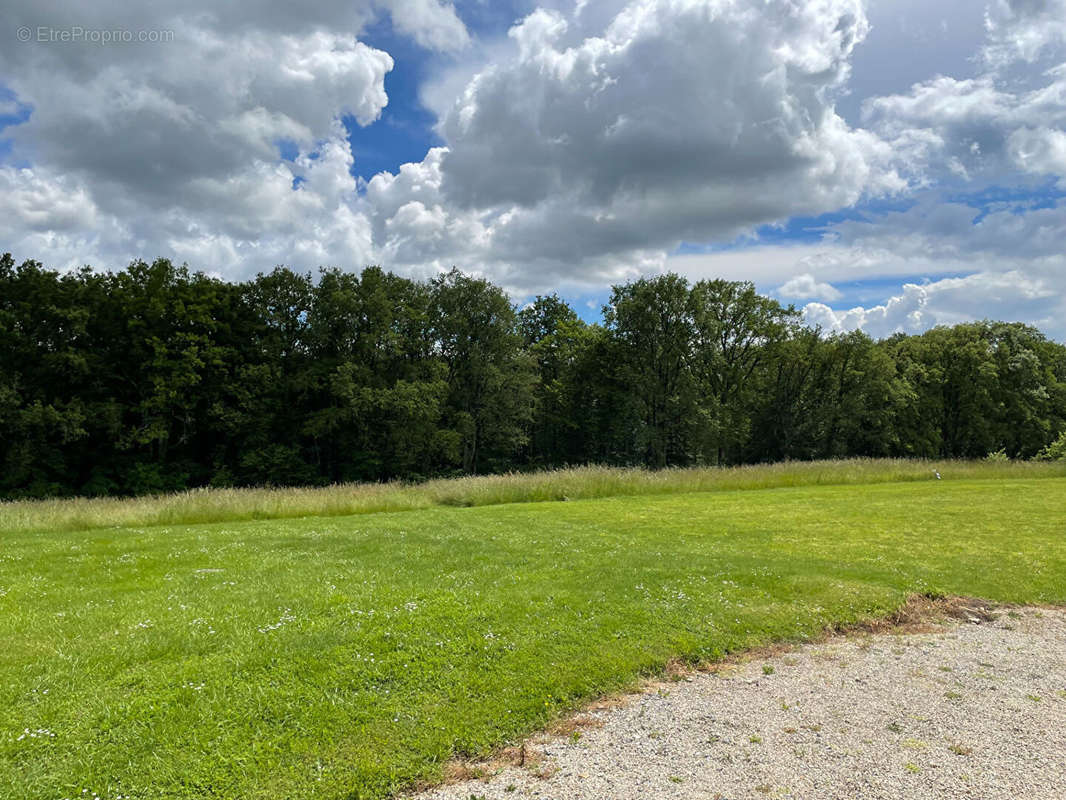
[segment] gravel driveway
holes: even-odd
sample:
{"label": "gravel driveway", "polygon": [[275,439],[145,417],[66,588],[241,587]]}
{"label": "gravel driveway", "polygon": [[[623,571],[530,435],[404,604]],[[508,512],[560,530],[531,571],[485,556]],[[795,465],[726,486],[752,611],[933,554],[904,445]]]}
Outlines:
{"label": "gravel driveway", "polygon": [[951,622],[933,633],[888,633],[846,636],[711,673],[700,673],[651,687],[615,708],[589,712],[583,725],[567,736],[537,737],[527,747],[526,765],[488,768],[489,778],[456,782],[416,796],[420,800],[468,800],[474,798],[724,798],[802,798],[806,800],[872,798],[1066,799],[1066,611],[1029,609],[999,610],[991,622]]}

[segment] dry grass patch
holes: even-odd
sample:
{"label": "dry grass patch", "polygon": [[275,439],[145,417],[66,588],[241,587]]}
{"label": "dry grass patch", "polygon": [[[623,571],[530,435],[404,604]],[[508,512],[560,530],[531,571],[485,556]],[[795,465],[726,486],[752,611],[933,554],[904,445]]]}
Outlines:
{"label": "dry grass patch", "polygon": [[1066,478],[1066,462],[1004,462],[861,458],[727,467],[670,468],[659,470],[590,466],[531,472],[431,480],[417,485],[403,482],[350,484],[313,487],[199,488],[182,492],[129,498],[109,497],[0,502],[0,533],[77,531],[104,528],[199,524],[236,521],[346,516],[445,507],[470,507],[532,502],[553,502],[623,496],[638,496],[796,487],[934,481],[938,472],[945,481],[964,480]]}

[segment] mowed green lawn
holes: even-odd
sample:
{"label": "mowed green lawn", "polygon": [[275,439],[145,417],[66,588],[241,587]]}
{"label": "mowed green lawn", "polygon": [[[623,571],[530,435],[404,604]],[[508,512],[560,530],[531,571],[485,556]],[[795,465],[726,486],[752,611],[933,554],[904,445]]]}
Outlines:
{"label": "mowed green lawn", "polygon": [[1066,603],[1066,478],[799,488],[634,497],[205,525],[3,535],[0,553],[0,798],[380,798],[435,775],[451,756],[483,754],[534,729],[585,699],[632,684],[672,658],[707,659],[771,640],[814,636],[828,624],[887,613],[913,592],[959,593],[1012,602]]}

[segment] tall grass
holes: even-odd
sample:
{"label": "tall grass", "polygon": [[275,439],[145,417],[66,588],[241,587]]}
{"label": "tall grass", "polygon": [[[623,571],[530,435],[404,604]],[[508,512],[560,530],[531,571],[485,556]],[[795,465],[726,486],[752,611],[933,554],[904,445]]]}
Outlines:
{"label": "tall grass", "polygon": [[197,489],[179,493],[131,498],[82,498],[0,503],[0,532],[62,531],[321,516],[340,516],[421,509],[437,506],[481,506],[514,503],[574,500],[615,496],[739,490],[820,485],[859,484],[935,480],[938,471],[944,480],[1066,477],[1066,462],[1010,462],[879,459],[851,459],[732,467],[681,468],[650,471],[645,469],[590,466],[526,473],[433,480],[424,483],[344,484],[313,488]]}

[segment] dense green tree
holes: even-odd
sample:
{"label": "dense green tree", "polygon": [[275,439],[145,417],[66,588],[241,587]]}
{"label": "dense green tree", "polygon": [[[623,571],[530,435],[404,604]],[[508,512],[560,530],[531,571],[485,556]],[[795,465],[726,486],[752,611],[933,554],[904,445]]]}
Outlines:
{"label": "dense green tree", "polygon": [[532,356],[537,372],[534,393],[533,419],[529,427],[528,458],[531,463],[546,466],[580,462],[585,459],[584,438],[587,422],[577,391],[581,384],[577,372],[583,365],[583,359],[591,345],[595,335],[566,302],[554,295],[539,296],[519,312],[518,321],[523,347]]}
{"label": "dense green tree", "polygon": [[604,325],[588,325],[557,295],[538,297],[518,312],[498,286],[456,270],[419,282],[371,266],[357,274],[327,268],[314,277],[281,267],[241,283],[228,283],[165,261],[137,262],[114,274],[82,269],[63,273],[0,256],[0,497],[154,492],[204,485],[299,484],[420,477],[592,462],[656,466],[880,455],[978,457],[1000,450],[1011,457],[1059,457],[1066,424],[1066,347],[1019,323],[973,322],[875,342],[861,332],[827,334],[801,326],[796,311],[758,294],[750,283],[687,280],[672,273],[615,286],[603,311]]}
{"label": "dense green tree", "polygon": [[309,416],[304,430],[314,439],[317,452],[325,453],[326,468],[332,480],[374,480],[432,473],[438,466],[456,460],[456,437],[440,427],[448,395],[448,386],[443,365],[433,357],[429,329],[429,288],[371,266],[358,277],[335,270],[324,271],[317,288],[309,325],[315,333],[312,349],[312,366],[322,398]]}
{"label": "dense green tree", "polygon": [[429,327],[434,352],[444,364],[448,389],[445,423],[457,436],[460,469],[466,472],[507,468],[526,440],[526,427],[532,416],[532,385],[534,377],[531,361],[521,350],[516,311],[502,290],[485,280],[467,276],[454,269],[430,282]]}
{"label": "dense green tree", "polygon": [[61,275],[30,260],[16,267],[9,254],[0,259],[0,448],[0,491],[11,496],[71,493],[80,490],[78,448],[89,436],[87,425],[92,411],[84,391],[93,367],[86,355],[89,309],[85,302],[86,284],[96,281],[84,272]]}
{"label": "dense green tree", "polygon": [[1027,458],[1036,455],[1066,422],[1063,418],[1065,385],[1062,381],[1063,348],[1048,341],[1037,329],[1018,323],[983,323],[991,340],[992,354],[999,382],[995,397],[997,429],[996,444],[1010,456]]}
{"label": "dense green tree", "polygon": [[1003,448],[1011,456],[1033,457],[1064,425],[1062,366],[1064,349],[1027,325],[978,322],[935,328],[918,336],[895,336],[884,344],[904,381],[897,409],[898,448],[902,454],[957,457],[979,457]]}
{"label": "dense green tree", "polygon": [[616,377],[632,398],[630,412],[617,420],[631,430],[630,452],[649,465],[659,467],[688,461],[690,438],[701,420],[697,407],[696,389],[692,372],[692,351],[695,338],[695,326],[691,290],[686,280],[674,273],[652,278],[643,278],[613,289],[608,305],[604,307],[604,318],[610,344],[608,356],[616,371]]}
{"label": "dense green tree", "polygon": [[770,358],[798,324],[799,314],[791,307],[785,308],[775,301],[757,294],[751,282],[700,281],[692,289],[694,336],[693,368],[699,387],[702,413],[710,422],[711,446],[709,452],[715,464],[738,461],[751,432],[751,422],[761,370],[767,366]]}
{"label": "dense green tree", "polygon": [[761,376],[757,390],[761,399],[756,401],[752,413],[751,436],[748,445],[748,458],[754,462],[816,458],[823,438],[825,390],[822,384],[828,347],[819,330],[800,328],[785,340],[778,343]]}

